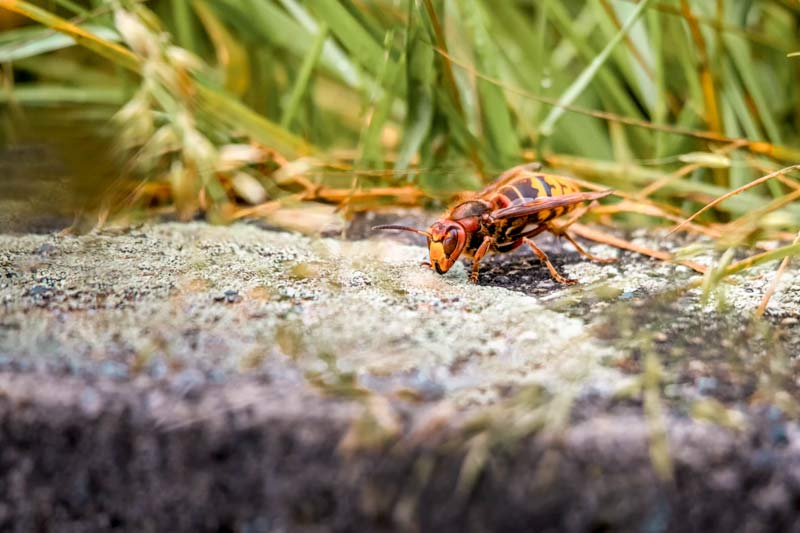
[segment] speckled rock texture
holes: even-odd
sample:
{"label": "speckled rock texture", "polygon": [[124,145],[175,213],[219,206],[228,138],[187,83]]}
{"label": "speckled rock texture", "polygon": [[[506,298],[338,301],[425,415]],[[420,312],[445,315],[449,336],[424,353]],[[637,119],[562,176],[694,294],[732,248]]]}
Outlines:
{"label": "speckled rock texture", "polygon": [[[596,244],[591,252],[620,259],[612,265],[591,263],[552,238],[539,240],[561,271],[582,283],[568,287],[555,284],[536,258],[524,251],[487,260],[478,285],[468,284],[466,264],[441,277],[419,266],[426,252],[418,241],[400,241],[389,235],[363,239],[312,238],[241,224],[223,227],[194,224],[161,224],[81,236],[0,234],[0,530],[251,531],[590,531],[751,531],[800,530],[800,434],[797,427],[800,330],[800,277],[789,269],[763,320],[751,316],[776,268],[770,264],[722,285],[703,300],[700,290],[681,291],[696,275],[684,267],[661,263]],[[704,241],[661,240],[662,235],[640,232],[631,237],[642,244],[669,249],[690,246],[698,263],[712,264],[717,253]]]}

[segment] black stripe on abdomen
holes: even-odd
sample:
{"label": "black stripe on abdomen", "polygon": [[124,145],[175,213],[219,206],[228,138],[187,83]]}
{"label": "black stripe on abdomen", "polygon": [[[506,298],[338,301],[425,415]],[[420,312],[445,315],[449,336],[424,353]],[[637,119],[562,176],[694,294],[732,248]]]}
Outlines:
{"label": "black stripe on abdomen", "polygon": [[522,200],[523,198],[518,192],[516,188],[508,186],[506,186],[499,191],[500,194],[504,196],[509,200],[513,202],[517,200]]}
{"label": "black stripe on abdomen", "polygon": [[536,178],[540,183],[545,192],[545,193],[548,197],[552,196],[552,192],[550,184],[546,181],[545,177],[541,175],[537,175]]}
{"label": "black stripe on abdomen", "polygon": [[516,181],[511,184],[526,200],[531,200],[536,199],[539,195],[540,189],[534,186],[529,178],[527,179],[521,179]]}

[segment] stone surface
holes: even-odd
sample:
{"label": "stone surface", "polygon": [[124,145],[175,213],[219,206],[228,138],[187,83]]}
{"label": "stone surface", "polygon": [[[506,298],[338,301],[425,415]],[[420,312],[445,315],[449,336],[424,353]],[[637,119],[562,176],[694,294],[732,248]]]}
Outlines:
{"label": "stone surface", "polygon": [[[691,271],[596,244],[591,252],[620,259],[610,266],[588,262],[565,245],[543,236],[540,242],[562,272],[582,282],[570,287],[555,284],[535,257],[523,251],[486,260],[479,285],[468,284],[466,264],[441,277],[419,266],[426,250],[405,235],[344,241],[263,230],[248,224],[220,227],[196,224],[162,224],[75,237],[48,235],[0,235],[0,480],[13,488],[0,502],[0,528],[49,520],[60,530],[118,526],[132,530],[172,528],[251,531],[424,529],[527,530],[534,526],[579,531],[605,527],[657,531],[681,528],[759,531],[777,526],[798,527],[792,508],[800,493],[796,355],[800,346],[800,280],[793,269],[787,272],[764,320],[751,318],[776,267],[770,264],[722,285],[703,301],[700,290],[677,292],[696,276]],[[714,250],[705,242],[660,241],[660,235],[641,232],[633,240],[662,249],[690,244],[701,264],[713,264]],[[350,237],[365,237],[371,219],[350,226]]]}

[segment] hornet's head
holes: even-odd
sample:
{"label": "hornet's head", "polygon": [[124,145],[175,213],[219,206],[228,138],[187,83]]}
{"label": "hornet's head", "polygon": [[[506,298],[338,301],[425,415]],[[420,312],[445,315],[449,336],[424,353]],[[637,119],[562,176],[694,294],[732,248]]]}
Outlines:
{"label": "hornet's head", "polygon": [[457,222],[450,220],[439,220],[430,227],[428,232],[404,226],[394,225],[387,225],[377,226],[372,229],[393,229],[413,232],[427,237],[430,259],[430,263],[425,264],[440,274],[447,272],[454,264],[463,251],[467,241],[466,229]]}

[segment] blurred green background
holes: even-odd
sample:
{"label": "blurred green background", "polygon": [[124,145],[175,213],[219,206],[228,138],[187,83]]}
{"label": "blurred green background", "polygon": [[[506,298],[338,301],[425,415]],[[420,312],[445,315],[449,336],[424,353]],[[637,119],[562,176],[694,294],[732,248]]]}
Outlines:
{"label": "blurred green background", "polygon": [[[154,0],[150,1],[72,0],[21,1],[0,0],[2,84],[0,113],[6,197],[48,197],[30,185],[31,177],[66,186],[58,201],[39,202],[34,209],[82,210],[98,217],[168,215],[186,219],[202,215],[219,222],[263,214],[301,203],[336,204],[345,216],[361,210],[400,205],[443,206],[459,191],[476,189],[511,165],[538,159],[550,171],[585,180],[584,185],[617,189],[622,198],[598,211],[599,220],[614,225],[674,224],[712,199],[798,161],[800,117],[798,97],[800,4],[792,0],[472,0]],[[788,171],[717,206],[701,217],[706,234],[752,243],[765,238],[791,239],[800,221],[800,185]],[[18,150],[40,150],[24,164]]]}

